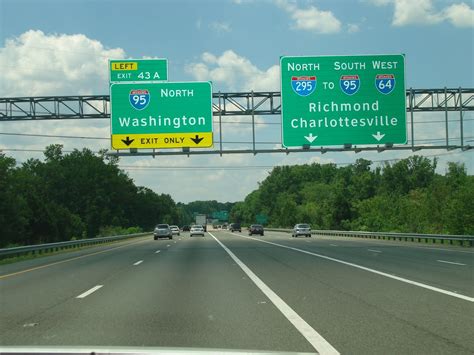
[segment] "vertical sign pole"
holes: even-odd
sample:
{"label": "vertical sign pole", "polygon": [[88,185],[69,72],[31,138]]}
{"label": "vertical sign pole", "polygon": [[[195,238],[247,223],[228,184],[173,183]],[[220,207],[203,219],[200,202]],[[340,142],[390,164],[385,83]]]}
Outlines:
{"label": "vertical sign pole", "polygon": [[447,99],[447,89],[445,86],[444,90],[445,98],[445,122],[446,140],[446,148],[449,149],[449,133],[448,120],[448,116]]}
{"label": "vertical sign pole", "polygon": [[413,105],[414,95],[413,90],[414,89],[410,88],[409,101],[409,105],[411,121],[411,134],[412,146],[412,150],[414,150],[414,118]]}
{"label": "vertical sign pole", "polygon": [[254,108],[254,93],[252,89],[251,93],[251,97],[252,113],[252,129],[253,141],[252,139],[253,145],[253,151],[254,155],[256,154],[255,151],[255,125]]}
{"label": "vertical sign pole", "polygon": [[222,143],[222,116],[221,97],[221,93],[219,90],[218,95],[219,114],[219,137],[220,147],[220,155],[222,158],[222,152],[223,148]]}
{"label": "vertical sign pole", "polygon": [[460,116],[460,133],[461,145],[461,149],[465,148],[464,147],[464,143],[463,128],[463,108],[462,95],[462,91],[460,86],[458,91],[459,93],[459,98]]}

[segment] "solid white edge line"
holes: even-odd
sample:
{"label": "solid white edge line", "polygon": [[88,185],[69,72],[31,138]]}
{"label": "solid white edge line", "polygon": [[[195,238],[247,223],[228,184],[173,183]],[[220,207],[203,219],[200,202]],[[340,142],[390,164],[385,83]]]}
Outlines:
{"label": "solid white edge line", "polygon": [[136,266],[142,263],[143,261],[144,260],[139,260],[141,261],[138,261],[132,265]]}
{"label": "solid white edge line", "polygon": [[372,249],[366,249],[369,251],[377,253],[383,253],[381,251]]}
{"label": "solid white edge line", "polygon": [[211,233],[208,232],[239,266],[244,272],[254,283],[268,298],[277,308],[293,325],[308,341],[319,354],[339,354],[339,352],[302,318],[271,289],[254,273],[229,249]]}
{"label": "solid white edge line", "polygon": [[260,242],[269,244],[292,250],[314,256],[329,260],[353,267],[389,278],[409,284],[454,297],[470,302],[474,302],[474,298],[432,286],[393,275],[373,269],[349,262],[319,254],[314,253],[309,251],[275,243],[250,237],[243,236],[236,234],[232,233],[232,234],[243,238],[252,239]]}
{"label": "solid white edge line", "polygon": [[460,263],[456,262],[453,262],[441,260],[437,260],[438,262],[443,263],[451,264],[455,265],[466,266],[467,264]]}
{"label": "solid white edge line", "polygon": [[98,285],[81,294],[76,297],[77,298],[84,298],[101,288],[104,286],[102,285]]}

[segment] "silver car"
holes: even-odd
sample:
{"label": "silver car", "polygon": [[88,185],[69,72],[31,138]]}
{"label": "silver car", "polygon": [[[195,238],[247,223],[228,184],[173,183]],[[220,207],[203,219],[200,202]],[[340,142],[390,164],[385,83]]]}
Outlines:
{"label": "silver car", "polygon": [[154,232],[154,240],[156,240],[160,238],[165,238],[172,239],[173,237],[173,233],[168,224],[159,224],[155,227]]}
{"label": "silver car", "polygon": [[200,235],[204,237],[204,228],[200,225],[192,225],[190,231],[190,237],[192,237],[194,235]]}
{"label": "silver car", "polygon": [[180,231],[179,227],[175,225],[171,225],[170,228],[172,232],[173,235],[177,235],[180,236]]}
{"label": "silver car", "polygon": [[307,237],[311,237],[311,229],[309,224],[296,224],[293,229],[292,236],[293,237],[297,237],[303,235]]}

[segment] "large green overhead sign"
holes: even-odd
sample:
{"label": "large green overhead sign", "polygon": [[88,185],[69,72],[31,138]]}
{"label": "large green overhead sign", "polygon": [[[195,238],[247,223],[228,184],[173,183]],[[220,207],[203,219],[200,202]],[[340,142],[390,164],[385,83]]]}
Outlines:
{"label": "large green overhead sign", "polygon": [[147,148],[178,148],[182,147],[197,148],[211,147],[213,143],[212,124],[212,90],[210,82],[176,82],[170,83],[165,82],[161,83],[124,83],[111,85],[111,125],[112,149]]}
{"label": "large green overhead sign", "polygon": [[404,55],[363,55],[357,56],[286,57],[281,57],[282,143],[284,147],[323,146],[354,144],[405,144],[407,140],[406,129],[405,73]]}
{"label": "large green overhead sign", "polygon": [[166,59],[130,59],[128,60],[109,60],[109,73],[110,83],[129,82],[137,82],[168,81],[168,65]]}

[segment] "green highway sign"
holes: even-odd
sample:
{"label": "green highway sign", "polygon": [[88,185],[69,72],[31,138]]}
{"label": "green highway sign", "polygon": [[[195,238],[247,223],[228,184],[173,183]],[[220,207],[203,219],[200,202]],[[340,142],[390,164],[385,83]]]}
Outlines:
{"label": "green highway sign", "polygon": [[131,82],[145,82],[168,81],[168,68],[167,59],[128,59],[126,60],[109,60],[109,73],[110,83]]}
{"label": "green highway sign", "polygon": [[221,221],[228,221],[228,211],[216,211],[212,213],[212,218]]}
{"label": "green highway sign", "polygon": [[258,224],[262,224],[262,225],[267,223],[268,221],[268,216],[263,214],[257,214],[256,217],[256,221]]}
{"label": "green highway sign", "polygon": [[405,69],[404,55],[359,55],[353,56],[280,57],[281,73],[282,129],[282,143],[283,147],[326,146],[352,144],[405,144],[407,140],[406,126]]}
{"label": "green highway sign", "polygon": [[113,149],[148,148],[178,148],[182,147],[197,148],[213,147],[212,104],[212,89],[210,82],[163,82],[161,83],[124,83],[111,85],[111,132]]}

